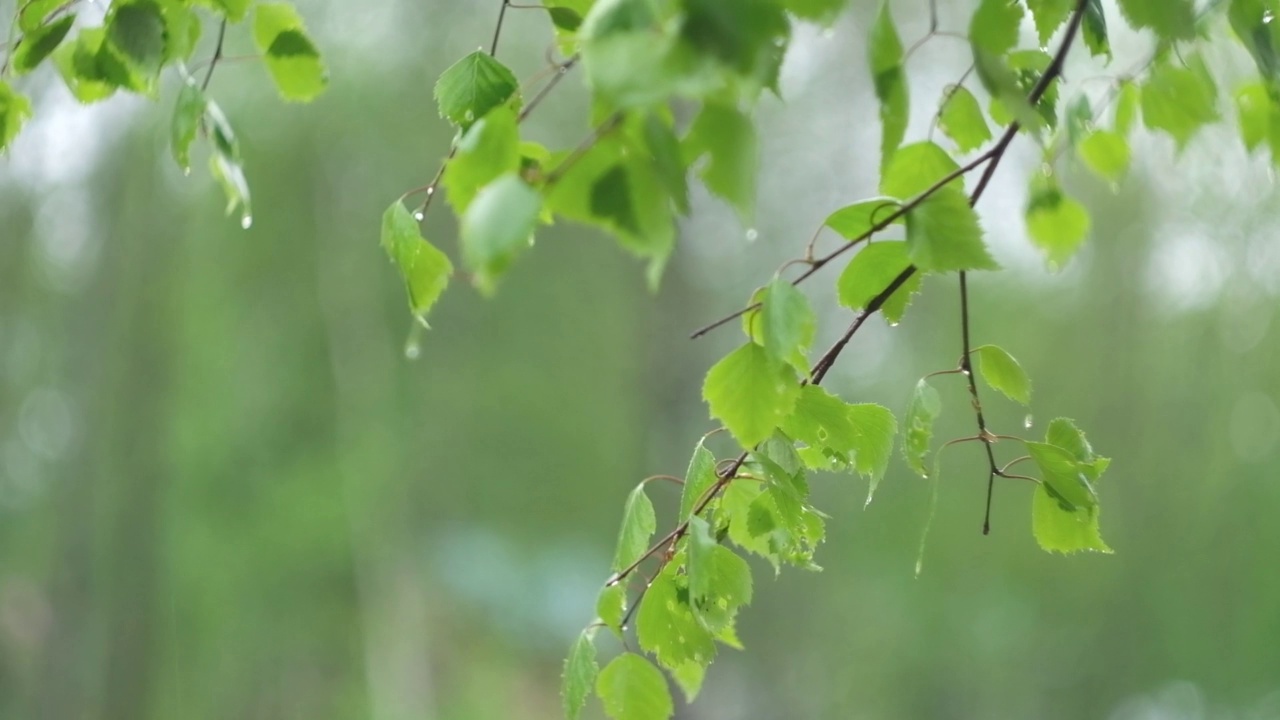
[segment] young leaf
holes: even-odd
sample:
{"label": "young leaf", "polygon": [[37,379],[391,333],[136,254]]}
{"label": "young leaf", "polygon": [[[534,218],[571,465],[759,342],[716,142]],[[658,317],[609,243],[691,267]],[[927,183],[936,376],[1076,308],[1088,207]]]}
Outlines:
{"label": "young leaf", "polygon": [[690,604],[690,595],[686,576],[677,574],[678,563],[673,561],[653,580],[641,603],[636,616],[636,633],[640,647],[653,655],[663,667],[674,669],[690,661],[706,667],[714,658],[716,648],[713,633],[704,626],[695,615],[695,610]]}
{"label": "young leaf", "polygon": [[993,345],[986,345],[973,350],[979,359],[979,371],[983,379],[989,386],[1022,405],[1030,405],[1031,383],[1018,361],[1000,347]]}
{"label": "young leaf", "polygon": [[31,115],[31,106],[28,99],[15,91],[5,82],[0,79],[0,151],[4,150],[17,135],[26,121]]}
{"label": "young leaf", "polygon": [[855,467],[858,473],[867,478],[869,483],[866,504],[870,504],[880,481],[887,470],[897,430],[897,421],[891,411],[879,405],[864,403],[852,405],[850,409],[850,417],[856,430],[854,450]]}
{"label": "young leaf", "polygon": [[1033,16],[1039,40],[1040,47],[1047,46],[1050,39],[1054,33],[1069,17],[1076,3],[1071,0],[1027,0],[1027,4]]}
{"label": "young leaf", "polygon": [[656,529],[656,516],[652,503],[645,492],[644,485],[640,484],[629,495],[624,508],[624,514],[612,568],[615,572],[619,572],[630,566],[640,559],[648,548],[650,540]]}
{"label": "young leaf", "polygon": [[[878,241],[867,245],[855,255],[842,273],[837,283],[840,304],[855,310],[862,310],[911,265],[905,241]],[[918,290],[922,281],[922,273],[915,273],[902,284],[884,303],[881,308],[887,322],[895,324],[899,322],[912,297]]]}
{"label": "young leaf", "polygon": [[646,147],[651,155],[656,173],[679,212],[687,214],[690,209],[689,204],[686,166],[682,157],[679,142],[667,120],[663,119],[658,113],[648,113],[645,118],[643,134]]}
{"label": "young leaf", "polygon": [[708,190],[730,203],[737,211],[744,222],[750,223],[753,217],[756,197],[756,181],[759,160],[756,134],[753,122],[733,106],[708,101],[703,107],[694,122],[685,141],[685,160],[690,165],[705,153],[709,159],[700,174]]}
{"label": "young leaf", "polygon": [[[72,42],[63,44],[54,52],[54,61],[68,88],[79,102],[87,104],[109,97],[123,84],[128,84],[127,71],[119,60],[109,51],[104,49],[106,34],[105,27],[82,29]],[[108,65],[115,71],[110,73]]]}
{"label": "young leaf", "polygon": [[1109,465],[1110,460],[1096,455],[1083,433],[1069,418],[1056,418],[1050,423],[1046,432],[1046,443],[1061,448],[1071,454],[1080,464],[1080,469],[1089,483],[1096,482]]}
{"label": "young leaf", "polygon": [[706,672],[706,666],[693,662],[687,662],[669,670],[672,677],[680,687],[685,696],[686,702],[693,703],[700,691]]}
{"label": "young leaf", "polygon": [[683,0],[684,18],[681,28],[681,34],[688,47],[696,48],[698,53],[711,56],[743,78],[759,80],[775,54],[779,43],[785,43],[790,31],[789,23],[784,10],[775,0],[737,0],[732,7],[719,0]]}
{"label": "young leaf", "polygon": [[303,20],[292,5],[287,3],[262,3],[255,6],[253,33],[256,46],[263,53],[267,68],[282,98],[289,101],[307,102],[312,100],[324,91],[328,83],[328,75],[317,48],[306,32]]}
{"label": "young leaf", "polygon": [[705,439],[697,445],[688,467],[682,492],[678,521],[682,522],[688,519],[697,505],[717,482],[719,478],[716,472],[714,455],[706,448]]}
{"label": "young leaf", "polygon": [[18,24],[21,30],[25,34],[33,33],[44,25],[53,12],[66,4],[66,0],[19,0],[17,15]]}
{"label": "young leaf", "polygon": [[575,32],[581,25],[582,21],[582,17],[576,10],[566,7],[553,7],[547,7],[551,19],[553,23],[558,30],[570,33]]}
{"label": "young leaf", "polygon": [[461,59],[442,74],[435,85],[434,94],[441,116],[464,129],[483,117],[491,110],[513,100],[518,103],[519,84],[514,75],[506,66],[483,51],[478,50]]}
{"label": "young leaf", "polygon": [[158,75],[166,54],[166,27],[162,10],[158,4],[149,0],[127,0],[113,3],[104,24],[107,44],[128,68],[120,84],[139,92],[153,92]]}
{"label": "young leaf", "polygon": [[186,82],[179,92],[171,123],[171,149],[175,160],[180,168],[189,173],[190,166],[190,146],[194,142],[200,122],[205,113],[206,100],[199,86],[192,82]]}
{"label": "young leaf", "polygon": [[884,0],[871,31],[869,45],[870,63],[876,95],[880,105],[880,117],[882,126],[881,167],[885,168],[904,139],[909,115],[909,95],[907,85],[907,77],[904,67],[904,50],[890,11],[888,0]]}
{"label": "young leaf", "polygon": [[252,211],[250,190],[240,162],[238,158],[222,152],[215,147],[215,151],[210,158],[211,173],[222,188],[227,199],[225,213],[229,215],[239,207],[242,227],[248,229],[252,223]]}
{"label": "young leaf", "polygon": [[[946,177],[958,172],[960,166],[936,143],[925,141],[904,146],[896,152],[882,175],[880,191],[883,195],[901,198],[912,198],[924,192]],[[963,189],[963,180],[958,175],[948,183],[948,187]]]}
{"label": "young leaf", "polygon": [[1050,267],[1055,270],[1062,268],[1075,254],[1088,235],[1090,220],[1087,210],[1077,201],[1064,194],[1052,175],[1037,173],[1032,179],[1026,212],[1027,229],[1033,243],[1045,253]]}
{"label": "young leaf", "polygon": [[22,75],[34,69],[57,48],[66,36],[75,21],[75,16],[70,13],[50,23],[36,28],[26,33],[13,51],[10,63],[17,75]]}
{"label": "young leaf", "polygon": [[1130,162],[1130,151],[1128,143],[1123,135],[1113,131],[1099,130],[1086,135],[1076,146],[1077,153],[1086,166],[1100,177],[1113,183],[1119,183],[1127,172]]}
{"label": "young leaf", "polygon": [[1195,10],[1192,0],[1118,0],[1121,13],[1133,28],[1151,28],[1162,40],[1189,40],[1195,37]]}
{"label": "young leaf", "polygon": [[1086,45],[1094,57],[1105,56],[1110,59],[1112,55],[1106,19],[1101,0],[1088,0],[1083,21],[1083,34]]}
{"label": "young leaf", "polygon": [[1275,113],[1275,104],[1271,99],[1266,85],[1261,82],[1252,82],[1242,86],[1236,91],[1235,100],[1238,121],[1241,137],[1247,149],[1251,151],[1268,142],[1271,132],[1272,117]]}
{"label": "young leaf", "polygon": [[1032,514],[1033,533],[1040,547],[1049,552],[1071,553],[1079,551],[1095,551],[1109,554],[1114,551],[1100,537],[1098,506],[1078,507],[1063,504],[1046,485],[1042,485],[1034,492]]}
{"label": "young leaf", "polygon": [[1087,508],[1096,506],[1099,502],[1096,494],[1086,477],[1079,461],[1067,450],[1045,443],[1027,442],[1026,446],[1031,457],[1041,472],[1043,481],[1059,498],[1075,508]]}
{"label": "young leaf", "polygon": [[[901,201],[888,197],[880,197],[858,202],[835,211],[826,218],[824,225],[832,229],[848,240],[857,240],[882,223],[886,222],[901,206]],[[904,222],[902,216],[899,216],[889,224],[900,224]]]}
{"label": "young leaf", "polygon": [[426,316],[447,286],[454,268],[448,257],[421,236],[418,223],[400,201],[396,201],[384,212],[381,229],[381,245],[399,269],[404,281],[410,309],[420,322],[426,325]]}
{"label": "young leaf", "polygon": [[962,86],[956,85],[947,89],[939,117],[939,126],[956,144],[958,150],[962,153],[971,152],[992,139],[992,135],[978,102],[969,90]]}
{"label": "young leaf", "polygon": [[562,687],[561,691],[565,715],[568,720],[576,720],[580,713],[596,681],[599,670],[596,660],[596,649],[594,643],[595,628],[588,628],[581,633],[573,644],[566,660],[562,678]]}
{"label": "young leaf", "polygon": [[714,633],[730,626],[739,608],[752,602],[752,581],[748,563],[731,550],[719,544],[712,535],[707,521],[695,515],[689,522],[688,578],[690,602],[699,620],[707,629]]}
{"label": "young leaf", "polygon": [[625,582],[619,582],[603,588],[598,595],[596,608],[598,619],[616,633],[622,633],[621,623],[625,616],[627,595]]}
{"label": "young leaf", "polygon": [[1000,268],[988,252],[982,238],[982,232],[977,216],[964,193],[955,187],[948,186],[939,189],[907,215],[907,250],[912,263],[926,272],[943,272],[957,270],[994,270]]}
{"label": "young leaf", "polygon": [[600,673],[595,687],[607,715],[614,720],[665,720],[674,714],[673,701],[665,679],[660,671],[642,656],[628,652],[615,657]]}
{"label": "young leaf", "polygon": [[923,478],[929,476],[924,464],[924,457],[928,452],[933,433],[933,425],[941,411],[941,398],[935,389],[928,383],[927,379],[921,379],[917,384],[907,411],[905,422],[904,447],[904,455],[909,466]]}
{"label": "young leaf", "polygon": [[1114,118],[1114,130],[1123,136],[1127,136],[1134,121],[1140,113],[1141,99],[1141,90],[1139,86],[1130,80],[1122,83],[1116,98]]}
{"label": "young leaf", "polygon": [[807,374],[809,370],[807,356],[816,331],[817,319],[806,296],[788,281],[777,276],[764,290],[761,301],[760,317],[763,345],[772,359],[789,364],[801,373]]}
{"label": "young leaf", "polygon": [[[994,56],[1002,56],[1017,45],[1020,24],[1023,17],[1023,10],[1019,3],[1006,0],[982,0],[972,18],[970,29],[970,39],[974,47]],[[1035,7],[1035,0],[1030,0],[1030,4]]]}
{"label": "young leaf", "polygon": [[505,107],[499,107],[490,112],[463,132],[457,144],[454,156],[446,165],[441,184],[451,205],[459,215],[463,215],[481,188],[507,173],[514,173],[520,169],[520,140],[515,111]]}
{"label": "young leaf", "polygon": [[1220,117],[1216,104],[1216,89],[1207,71],[1185,68],[1168,60],[1157,64],[1144,84],[1141,93],[1141,105],[1144,122],[1148,128],[1165,131],[1174,139],[1179,149],[1183,148],[1201,127],[1216,122]]}
{"label": "young leaf", "polygon": [[517,253],[530,245],[541,208],[542,197],[514,172],[500,177],[479,192],[461,219],[460,237],[465,261],[474,272],[474,282],[482,292],[492,293],[497,280],[506,270]]}
{"label": "young leaf", "polygon": [[703,397],[708,402],[712,416],[722,421],[743,447],[750,448],[768,437],[793,408],[800,391],[794,372],[786,365],[773,361],[764,348],[754,343],[747,343],[731,353],[709,370],[703,388]]}

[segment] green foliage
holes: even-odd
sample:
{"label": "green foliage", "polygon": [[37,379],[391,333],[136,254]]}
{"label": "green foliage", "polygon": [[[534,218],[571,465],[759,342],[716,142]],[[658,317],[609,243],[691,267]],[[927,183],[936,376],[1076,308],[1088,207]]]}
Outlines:
{"label": "green foliage", "polygon": [[656,529],[656,517],[654,508],[645,491],[645,487],[642,483],[634,489],[627,500],[612,567],[616,571],[621,571],[640,559],[645,552],[652,536]]}
{"label": "green foliage", "polygon": [[253,34],[256,46],[264,56],[266,66],[284,100],[308,102],[320,95],[327,86],[328,76],[318,50],[306,32],[302,19],[292,5],[285,3],[263,3],[255,6]]}
{"label": "green foliage", "polygon": [[599,674],[596,689],[603,703],[606,714],[615,720],[664,720],[673,714],[674,708],[670,692],[660,672],[642,656],[632,653],[623,653],[610,662]]}
{"label": "green foliage", "polygon": [[[902,241],[880,241],[869,244],[856,254],[842,273],[837,284],[839,299],[842,305],[857,310],[862,310],[911,265],[906,243]],[[881,308],[884,318],[891,324],[897,324],[901,319],[914,294],[919,290],[923,277],[917,273],[909,278],[885,300]]]}
{"label": "green foliage", "polygon": [[69,14],[48,24],[34,27],[23,36],[22,41],[15,49],[11,61],[15,73],[20,75],[32,71],[59,46],[70,30],[75,20],[75,15]]}
{"label": "green foliage", "polygon": [[992,138],[990,129],[979,105],[972,93],[962,86],[953,86],[947,90],[939,116],[939,126],[956,144],[958,150],[962,153],[968,153],[982,146]]}
{"label": "green foliage", "polygon": [[926,378],[920,380],[917,384],[906,413],[903,452],[909,466],[921,477],[929,477],[925,464],[925,457],[928,453],[933,434],[933,426],[942,409],[941,397]]}
{"label": "green foliage", "polygon": [[705,439],[697,445],[687,470],[682,492],[679,515],[678,519],[682,522],[688,520],[698,502],[703,499],[718,480],[715,465],[715,457],[705,446]]}
{"label": "green foliage", "polygon": [[806,297],[789,282],[779,277],[763,290],[760,299],[761,307],[758,312],[762,344],[771,359],[789,364],[799,373],[807,374],[809,368],[807,355],[816,333],[816,317]]}
{"label": "green foliage", "polygon": [[1124,136],[1117,132],[1105,130],[1098,130],[1088,134],[1077,144],[1076,150],[1080,158],[1089,169],[1103,179],[1118,184],[1127,173],[1131,158],[1129,146]]}
{"label": "green foliage", "polygon": [[440,116],[465,129],[497,107],[510,103],[518,110],[519,102],[519,84],[511,70],[488,54],[478,50],[460,60],[444,72],[436,83],[434,93]]}
{"label": "green foliage", "polygon": [[883,0],[869,41],[870,65],[876,94],[880,104],[880,118],[882,126],[882,166],[887,165],[904,138],[909,117],[909,96],[903,47],[891,14],[888,0]]}
{"label": "green foliage", "polygon": [[401,273],[407,293],[410,310],[425,326],[427,314],[446,288],[454,268],[448,257],[421,236],[418,224],[401,202],[397,201],[384,212],[381,234],[381,245]]}
{"label": "green foliage", "polygon": [[1021,366],[1006,350],[994,345],[988,345],[973,349],[978,359],[979,372],[987,384],[1016,402],[1025,405],[1030,405],[1031,385],[1030,380]]}
{"label": "green foliage", "polygon": [[462,217],[460,233],[464,262],[473,272],[473,282],[483,292],[492,293],[497,280],[507,269],[517,254],[532,245],[533,232],[542,209],[542,196],[515,173],[507,173],[484,187],[476,196]]}
{"label": "green foliage", "polygon": [[1191,67],[1184,67],[1166,58],[1153,68],[1148,79],[1141,87],[1141,106],[1144,122],[1149,129],[1165,131],[1182,148],[1201,127],[1216,122],[1220,117],[1216,103],[1217,88],[1202,61],[1193,62]]}
{"label": "green foliage", "polygon": [[562,695],[566,719],[576,720],[590,693],[599,673],[599,668],[596,661],[596,650],[594,642],[594,628],[588,628],[581,633],[575,641],[565,662],[562,684]]}
{"label": "green foliage", "polygon": [[724,358],[709,370],[703,388],[703,396],[710,408],[711,415],[722,421],[739,443],[746,447],[751,447],[766,439],[794,407],[800,391],[794,370],[771,357],[763,347],[754,343],[747,343]]}
{"label": "green foliage", "polygon": [[1087,210],[1077,201],[1066,195],[1058,184],[1056,178],[1050,174],[1038,173],[1032,180],[1026,211],[1026,222],[1031,241],[1043,251],[1051,268],[1058,269],[1064,266],[1076,253],[1088,235],[1090,220]]}
{"label": "green foliage", "polygon": [[914,265],[925,271],[936,272],[967,270],[995,270],[1000,268],[990,255],[983,241],[977,215],[971,207],[964,193],[953,187],[943,187],[927,198],[907,215],[906,245],[908,256]]}
{"label": "green foliage", "polygon": [[31,106],[28,99],[14,90],[9,84],[0,81],[0,150],[5,149],[17,135],[23,125],[31,115]]}

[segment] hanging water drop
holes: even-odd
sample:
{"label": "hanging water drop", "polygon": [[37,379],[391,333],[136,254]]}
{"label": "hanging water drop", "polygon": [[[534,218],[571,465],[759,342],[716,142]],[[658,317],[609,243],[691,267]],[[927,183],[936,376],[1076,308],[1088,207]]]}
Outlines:
{"label": "hanging water drop", "polygon": [[1270,10],[1268,10],[1263,13],[1262,20],[1262,24],[1270,24],[1274,20],[1275,14]]}
{"label": "hanging water drop", "polygon": [[745,237],[748,242],[752,242],[758,239],[758,231],[754,228],[748,228],[745,233]]}
{"label": "hanging water drop", "polygon": [[415,220],[419,222],[423,221],[425,216],[423,211],[419,210],[414,212],[413,216]]}
{"label": "hanging water drop", "polygon": [[241,217],[241,225],[242,229],[248,230],[252,225],[253,220],[251,215],[246,214]]}
{"label": "hanging water drop", "polygon": [[186,166],[183,170],[184,177],[185,176],[189,177],[191,173],[191,168]]}
{"label": "hanging water drop", "polygon": [[433,185],[428,187],[427,186],[425,193],[429,196],[433,195],[435,191],[435,186]]}
{"label": "hanging water drop", "polygon": [[1031,414],[1027,414],[1024,420],[1024,428],[1028,429],[1032,428],[1033,424],[1033,417]]}
{"label": "hanging water drop", "polygon": [[405,345],[404,353],[407,360],[417,360],[421,354],[421,349],[419,344],[415,341],[409,343]]}

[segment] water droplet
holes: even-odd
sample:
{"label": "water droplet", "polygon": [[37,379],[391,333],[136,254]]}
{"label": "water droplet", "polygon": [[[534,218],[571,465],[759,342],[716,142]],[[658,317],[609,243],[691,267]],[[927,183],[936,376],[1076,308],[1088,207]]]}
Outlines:
{"label": "water droplet", "polygon": [[419,344],[415,340],[406,345],[404,352],[407,360],[417,360],[421,354],[421,349]]}
{"label": "water droplet", "polygon": [[433,195],[435,191],[435,186],[428,186],[425,192],[428,196]]}
{"label": "water droplet", "polygon": [[1270,24],[1274,19],[1275,15],[1272,11],[1268,10],[1263,13],[1262,19],[1262,24]]}
{"label": "water droplet", "polygon": [[828,438],[829,434],[825,427],[819,427],[817,433],[817,438],[821,441],[825,442]]}
{"label": "water droplet", "polygon": [[190,176],[191,172],[191,168],[186,166],[183,170],[184,177],[185,176]]}
{"label": "water droplet", "polygon": [[423,221],[425,216],[422,210],[418,210],[413,215],[414,219],[419,222]]}
{"label": "water droplet", "polygon": [[464,117],[467,122],[472,122],[475,118],[473,110],[467,110],[464,115]]}
{"label": "water droplet", "polygon": [[1027,414],[1024,420],[1024,427],[1028,429],[1032,428],[1033,424],[1033,417],[1031,414]]}
{"label": "water droplet", "polygon": [[678,642],[682,644],[686,642],[686,638],[682,635],[678,635]]}
{"label": "water droplet", "polygon": [[247,230],[252,226],[253,220],[251,215],[246,214],[242,216],[241,223],[241,228]]}
{"label": "water droplet", "polygon": [[890,321],[887,325],[891,328],[895,328],[899,326],[900,322],[898,321]]}
{"label": "water droplet", "polygon": [[750,228],[746,230],[745,237],[748,242],[752,242],[758,239],[758,231],[754,228]]}

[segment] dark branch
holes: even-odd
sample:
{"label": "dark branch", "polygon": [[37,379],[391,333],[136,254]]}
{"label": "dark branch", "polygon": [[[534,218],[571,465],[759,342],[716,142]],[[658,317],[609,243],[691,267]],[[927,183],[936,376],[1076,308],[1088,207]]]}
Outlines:
{"label": "dark branch", "polygon": [[220,22],[215,45],[214,53],[209,62],[204,79],[201,84],[201,92],[207,91],[215,69],[218,63],[222,58],[223,49],[227,24],[225,16]]}

